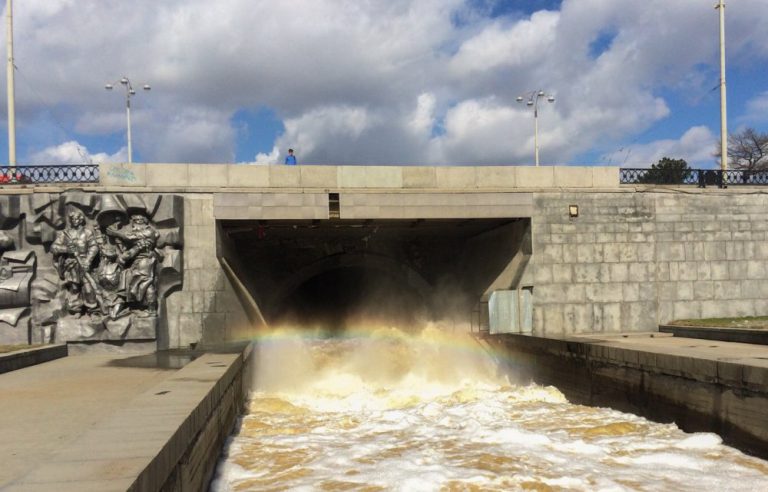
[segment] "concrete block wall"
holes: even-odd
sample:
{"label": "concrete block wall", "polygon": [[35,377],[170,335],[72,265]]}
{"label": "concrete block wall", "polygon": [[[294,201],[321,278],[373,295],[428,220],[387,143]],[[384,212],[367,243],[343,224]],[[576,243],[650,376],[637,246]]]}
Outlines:
{"label": "concrete block wall", "polygon": [[[760,315],[768,314],[768,246],[766,242],[768,227],[768,196],[750,193],[738,193],[733,191],[724,196],[699,195],[694,199],[661,195],[656,197],[656,234],[659,245],[657,259],[657,279],[660,291],[660,318],[665,319]],[[665,293],[670,290],[678,291],[678,297],[672,301],[665,300]]]}
{"label": "concrete block wall", "polygon": [[240,338],[241,332],[247,332],[249,328],[244,311],[218,261],[216,253],[216,232],[213,211],[213,196],[209,194],[186,194],[184,198],[184,257],[183,286],[181,291],[171,294],[166,301],[167,325],[168,340],[160,339],[158,348],[188,348],[190,345],[208,341],[217,342]]}
{"label": "concrete block wall", "polygon": [[[569,333],[655,330],[659,324],[677,319],[758,315],[768,315],[768,246],[765,241],[768,219],[764,212],[768,203],[767,196],[733,191],[696,193],[655,192],[638,193],[629,192],[585,194],[579,193],[542,193],[534,195],[533,234],[534,332],[541,335]],[[568,205],[579,205],[579,216],[570,219]]]}

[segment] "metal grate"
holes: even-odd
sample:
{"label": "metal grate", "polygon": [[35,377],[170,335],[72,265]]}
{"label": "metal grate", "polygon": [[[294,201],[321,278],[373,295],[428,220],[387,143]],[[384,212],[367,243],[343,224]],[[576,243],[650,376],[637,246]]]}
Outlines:
{"label": "metal grate", "polygon": [[99,166],[90,164],[88,165],[52,165],[18,166],[13,167],[5,166],[0,166],[0,185],[26,184],[41,183],[99,183]]}

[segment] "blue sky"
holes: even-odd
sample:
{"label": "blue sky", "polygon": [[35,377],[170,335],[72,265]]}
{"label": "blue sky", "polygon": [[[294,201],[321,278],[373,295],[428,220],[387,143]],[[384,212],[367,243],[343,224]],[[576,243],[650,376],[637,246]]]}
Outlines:
{"label": "blue sky", "polygon": [[[711,0],[528,0],[397,0],[362,2],[327,0],[194,0],[73,2],[69,0],[29,0],[14,3],[16,76],[17,158],[19,163],[125,162],[125,92],[104,90],[104,84],[128,75],[134,86],[153,85],[132,98],[133,157],[136,162],[231,162],[264,164],[282,162],[288,147],[294,147],[302,164],[529,165],[533,162],[533,113],[514,98],[539,88],[557,97],[553,105],[542,101],[538,120],[541,163],[645,167],[665,156],[685,159],[697,168],[714,166],[712,152],[719,137],[718,17]],[[732,132],[748,126],[768,132],[768,50],[768,3],[764,0],[729,2],[726,14],[729,128]],[[6,101],[2,102],[0,152],[7,161]]]}

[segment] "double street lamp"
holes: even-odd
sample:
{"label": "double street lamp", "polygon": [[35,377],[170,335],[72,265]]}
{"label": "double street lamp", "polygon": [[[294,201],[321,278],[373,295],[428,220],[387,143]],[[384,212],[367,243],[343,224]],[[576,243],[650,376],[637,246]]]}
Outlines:
{"label": "double street lamp", "polygon": [[553,103],[555,99],[554,95],[547,94],[542,90],[537,91],[533,91],[522,96],[517,96],[516,101],[520,103],[527,99],[526,105],[534,108],[534,133],[535,155],[535,165],[539,167],[539,155],[538,132],[538,107],[539,99],[545,98],[549,103]]}
{"label": "double street lamp", "polygon": [[[128,163],[132,163],[132,150],[131,127],[130,104],[130,100],[136,93],[130,81],[127,77],[122,77],[118,82],[126,89],[126,106],[127,128],[127,139],[128,159]],[[112,90],[114,87],[113,83],[108,83],[104,86],[106,90]],[[148,91],[152,88],[148,85],[144,83],[143,90]]]}

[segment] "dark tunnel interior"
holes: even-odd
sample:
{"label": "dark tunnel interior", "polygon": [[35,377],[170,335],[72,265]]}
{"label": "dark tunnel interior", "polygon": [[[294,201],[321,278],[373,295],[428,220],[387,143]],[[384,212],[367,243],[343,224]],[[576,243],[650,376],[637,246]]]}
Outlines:
{"label": "dark tunnel interior", "polygon": [[529,239],[530,219],[503,219],[377,220],[276,220],[245,221],[229,220],[219,222],[219,254],[227,260],[260,308],[269,326],[289,325],[333,331],[349,328],[360,322],[404,328],[420,326],[425,321],[449,319],[467,323],[485,290]]}
{"label": "dark tunnel interior", "polygon": [[310,327],[317,327],[327,330],[349,328],[357,321],[382,325],[411,326],[427,316],[428,299],[423,298],[422,294],[408,285],[404,285],[386,272],[358,267],[343,267],[317,275],[308,280],[291,293],[274,313],[274,319],[277,324],[286,324]]}

